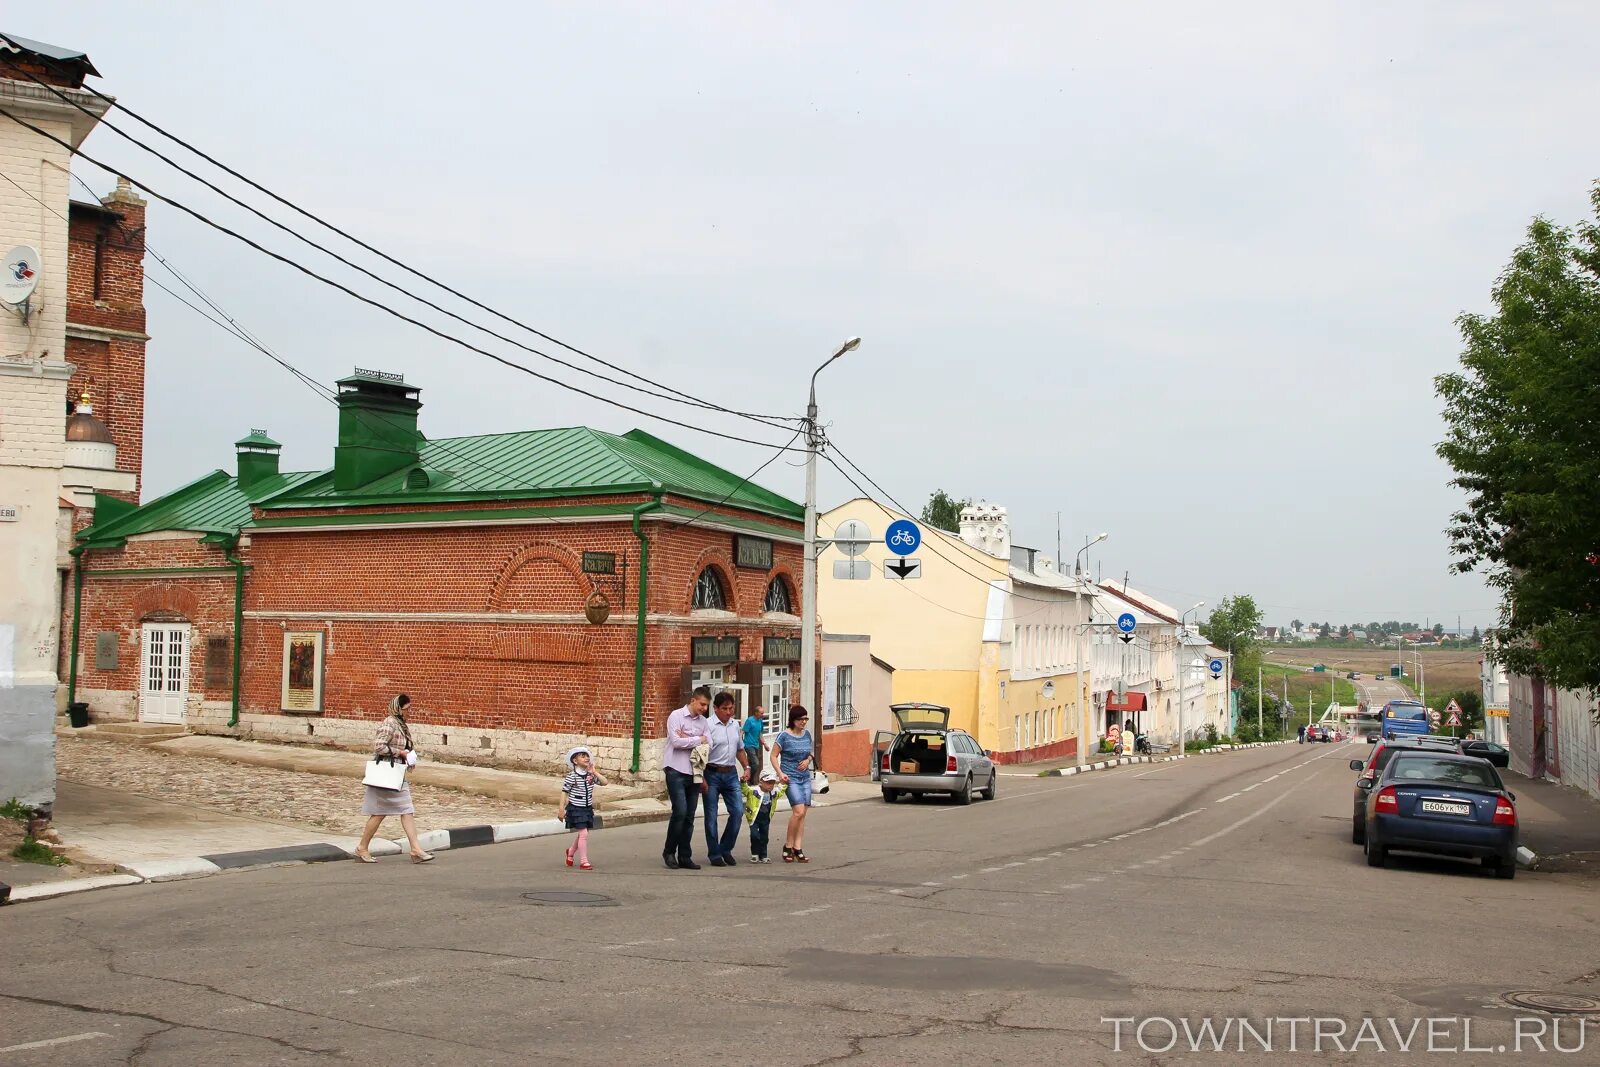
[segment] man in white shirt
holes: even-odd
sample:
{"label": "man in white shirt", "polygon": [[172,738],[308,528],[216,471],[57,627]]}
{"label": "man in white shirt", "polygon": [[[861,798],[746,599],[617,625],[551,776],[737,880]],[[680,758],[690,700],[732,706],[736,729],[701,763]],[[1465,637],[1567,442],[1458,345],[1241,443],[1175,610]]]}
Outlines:
{"label": "man in white shirt", "polygon": [[[711,866],[736,866],[733,851],[743,819],[743,799],[741,783],[748,779],[748,758],[742,743],[742,724],[734,718],[735,698],[731,692],[723,691],[717,695],[713,706],[714,718],[707,726],[706,732],[709,742],[705,772],[704,821]],[[727,806],[727,824],[719,839],[718,830],[719,797]]]}

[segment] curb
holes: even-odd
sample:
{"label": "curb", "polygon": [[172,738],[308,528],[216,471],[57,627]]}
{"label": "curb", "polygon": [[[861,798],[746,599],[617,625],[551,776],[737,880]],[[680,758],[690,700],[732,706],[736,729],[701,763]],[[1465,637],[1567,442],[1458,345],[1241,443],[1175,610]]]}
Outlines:
{"label": "curb", "polygon": [[1281,741],[1261,742],[1237,745],[1220,745],[1190,753],[1161,756],[1125,756],[1108,759],[1081,767],[1059,768],[1038,772],[1038,777],[1063,777],[1120,766],[1147,763],[1162,763],[1216,752],[1249,749],[1280,745],[1295,742]]}
{"label": "curb", "polygon": [[[151,859],[122,865],[125,873],[103,875],[11,888],[9,903],[51,899],[71,894],[112,887],[205,877],[228,871],[353,860],[353,850],[329,842],[314,842],[305,844],[192,857]],[[424,850],[433,852],[509,842],[568,833],[563,819],[545,819],[499,824],[486,824],[427,831],[417,836]],[[595,830],[644,823],[665,822],[671,811],[623,811],[607,815],[595,814]],[[375,857],[400,855],[406,851],[406,840],[373,839],[369,852]],[[788,810],[785,797],[779,810]]]}

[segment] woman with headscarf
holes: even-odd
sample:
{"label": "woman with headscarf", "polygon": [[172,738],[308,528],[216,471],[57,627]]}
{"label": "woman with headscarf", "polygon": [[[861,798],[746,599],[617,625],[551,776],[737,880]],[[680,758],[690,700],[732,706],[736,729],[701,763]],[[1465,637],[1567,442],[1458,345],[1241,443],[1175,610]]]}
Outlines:
{"label": "woman with headscarf", "polygon": [[[362,814],[368,816],[360,842],[355,851],[355,860],[365,863],[376,862],[367,850],[385,817],[398,815],[408,842],[413,863],[426,863],[435,857],[422,849],[415,828],[414,809],[408,783],[403,782],[398,791],[367,785]],[[374,743],[374,760],[402,760],[409,766],[416,764],[415,747],[404,715],[411,702],[409,696],[402,693],[391,699],[388,717],[377,727]]]}

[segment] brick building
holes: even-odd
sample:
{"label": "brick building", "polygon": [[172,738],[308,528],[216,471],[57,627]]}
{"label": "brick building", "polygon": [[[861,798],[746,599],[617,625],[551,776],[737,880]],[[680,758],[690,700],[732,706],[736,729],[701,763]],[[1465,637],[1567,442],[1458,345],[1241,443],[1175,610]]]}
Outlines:
{"label": "brick building", "polygon": [[582,427],[430,440],[418,429],[419,390],[394,375],[360,371],[338,383],[339,437],[331,469],[281,473],[276,442],[258,430],[238,442],[235,472],[216,471],[137,509],[108,510],[78,537],[76,587],[65,617],[73,637],[62,667],[96,720],[138,719],[261,738],[365,745],[393,693],[408,692],[420,743],[455,758],[549,765],[572,743],[590,743],[605,769],[646,773],[658,767],[665,716],[695,683],[731,687],[776,729],[798,674],[802,507],[639,430],[618,436]]}

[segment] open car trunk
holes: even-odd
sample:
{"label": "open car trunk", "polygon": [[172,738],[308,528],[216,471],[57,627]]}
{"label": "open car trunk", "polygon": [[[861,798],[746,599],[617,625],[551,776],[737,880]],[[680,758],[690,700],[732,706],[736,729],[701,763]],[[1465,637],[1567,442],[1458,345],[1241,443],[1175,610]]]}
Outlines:
{"label": "open car trunk", "polygon": [[945,774],[948,754],[947,739],[944,735],[911,733],[902,735],[890,751],[890,772],[897,774]]}

